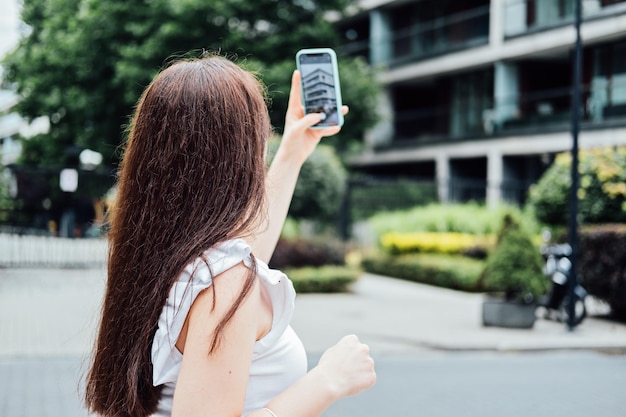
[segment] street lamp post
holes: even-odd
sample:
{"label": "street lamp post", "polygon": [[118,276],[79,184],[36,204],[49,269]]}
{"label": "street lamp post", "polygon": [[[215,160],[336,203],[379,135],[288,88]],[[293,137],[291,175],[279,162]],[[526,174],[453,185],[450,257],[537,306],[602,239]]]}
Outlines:
{"label": "street lamp post", "polygon": [[575,328],[575,315],[574,290],[578,280],[577,266],[578,260],[578,197],[579,175],[578,168],[579,164],[578,153],[579,155],[578,140],[580,125],[581,93],[580,89],[582,61],[582,44],[580,32],[582,9],[582,4],[581,0],[576,0],[575,11],[575,28],[576,38],[573,63],[573,81],[571,121],[572,146],[571,153],[572,160],[571,167],[571,181],[569,209],[568,239],[572,249],[571,259],[572,265],[568,285],[568,297],[570,301],[568,305],[568,320],[567,325],[570,331]]}

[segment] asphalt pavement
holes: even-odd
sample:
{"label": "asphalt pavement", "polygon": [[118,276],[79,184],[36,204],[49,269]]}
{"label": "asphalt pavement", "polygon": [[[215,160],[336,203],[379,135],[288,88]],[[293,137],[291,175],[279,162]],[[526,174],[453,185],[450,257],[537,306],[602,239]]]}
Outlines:
{"label": "asphalt pavement", "polygon": [[[572,332],[564,324],[540,319],[530,331],[482,327],[480,319],[481,295],[447,290],[374,275],[363,275],[347,294],[303,294],[297,296],[293,327],[302,339],[313,365],[321,353],[344,335],[353,333],[370,346],[379,376],[377,385],[367,393],[340,402],[327,411],[325,417],[401,415],[432,416],[461,414],[467,416],[602,416],[625,415],[626,397],[621,394],[626,381],[626,325],[606,318],[606,307],[599,303],[589,305],[592,315]],[[83,379],[96,326],[105,283],[105,271],[101,269],[0,269],[0,417],[87,416],[81,404]],[[525,398],[531,403],[545,403],[543,408],[526,404]],[[509,396],[499,394],[497,389],[505,389]]]}

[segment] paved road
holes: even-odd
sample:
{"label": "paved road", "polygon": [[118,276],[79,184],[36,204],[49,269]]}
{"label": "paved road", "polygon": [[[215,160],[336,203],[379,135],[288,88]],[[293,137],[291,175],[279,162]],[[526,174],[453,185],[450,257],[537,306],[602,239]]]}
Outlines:
{"label": "paved road", "polygon": [[378,381],[375,387],[359,396],[339,401],[328,410],[324,417],[385,416],[446,417],[458,416],[475,417],[614,417],[626,415],[626,396],[623,391],[626,384],[626,357],[602,355],[591,352],[559,352],[544,353],[450,353],[409,357],[385,357],[377,362]]}
{"label": "paved road", "polygon": [[[624,389],[626,385],[626,357],[586,352],[560,352],[543,353],[428,353],[410,356],[376,358],[378,381],[375,387],[360,395],[339,401],[325,413],[323,417],[366,417],[399,416],[444,417],[456,416],[475,417],[612,417],[624,415],[626,404]],[[81,357],[57,358],[6,358],[0,360],[0,417],[87,417],[80,401],[82,392],[77,381],[85,370]],[[314,354],[310,359],[313,364],[318,360]]]}
{"label": "paved road", "polygon": [[5,417],[84,417],[88,415],[82,405],[82,392],[80,382],[82,378],[84,367],[82,358],[78,356],[70,357],[10,357],[0,358],[0,416]]}
{"label": "paved road", "polygon": [[[560,324],[541,321],[532,331],[513,331],[480,328],[476,314],[479,297],[375,277],[363,277],[353,294],[299,296],[294,326],[303,338],[313,365],[325,347],[347,332],[356,332],[371,346],[379,378],[376,386],[362,395],[340,401],[325,413],[325,417],[436,416],[504,417],[508,416],[559,417],[612,417],[625,414],[626,356],[618,353],[626,351],[626,326],[597,318],[585,322],[576,333],[567,333]],[[81,387],[104,286],[104,270],[0,269],[0,417],[83,417],[87,415],[81,405],[82,391]],[[603,346],[612,354],[599,354],[597,348]]]}

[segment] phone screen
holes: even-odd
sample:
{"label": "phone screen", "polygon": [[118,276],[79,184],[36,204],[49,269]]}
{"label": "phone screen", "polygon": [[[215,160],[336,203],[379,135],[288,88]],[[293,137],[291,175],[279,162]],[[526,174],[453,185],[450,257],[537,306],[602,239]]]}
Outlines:
{"label": "phone screen", "polygon": [[301,73],[302,81],[302,90],[305,113],[324,113],[324,119],[314,126],[316,127],[335,126],[343,124],[343,116],[339,113],[341,105],[341,95],[340,95],[336,60],[335,55],[325,51],[319,52],[311,52],[301,51],[298,55],[298,66]]}

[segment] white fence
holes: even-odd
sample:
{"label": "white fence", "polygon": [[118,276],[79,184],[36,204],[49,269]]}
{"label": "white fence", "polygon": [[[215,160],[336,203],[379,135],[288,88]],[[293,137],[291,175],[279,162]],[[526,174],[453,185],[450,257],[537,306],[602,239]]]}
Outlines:
{"label": "white fence", "polygon": [[100,267],[106,264],[108,245],[107,240],[102,238],[84,239],[74,239],[40,236],[4,234],[0,234],[0,267],[58,267],[62,268],[95,267]]}

